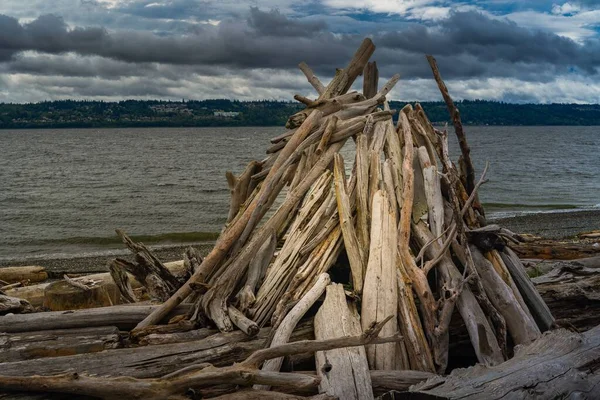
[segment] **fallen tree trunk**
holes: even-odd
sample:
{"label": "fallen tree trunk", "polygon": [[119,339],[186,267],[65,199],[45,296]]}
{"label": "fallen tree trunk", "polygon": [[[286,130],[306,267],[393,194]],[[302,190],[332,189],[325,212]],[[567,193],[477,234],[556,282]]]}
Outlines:
{"label": "fallen tree trunk", "polygon": [[85,309],[110,306],[119,303],[119,292],[116,285],[95,285],[92,287],[88,287],[82,284],[78,286],[79,282],[77,280],[75,285],[65,280],[50,283],[44,290],[44,297],[43,304],[44,308],[53,311],[58,311],[80,309]]}
{"label": "fallen tree trunk", "polygon": [[597,398],[597,389],[600,384],[600,371],[597,367],[600,362],[600,325],[583,334],[574,333],[563,329],[548,332],[531,344],[517,349],[515,356],[502,364],[492,367],[477,366],[453,371],[449,376],[432,378],[411,388],[412,397],[416,394],[434,396],[438,399],[522,399],[537,398],[541,399],[572,398]]}

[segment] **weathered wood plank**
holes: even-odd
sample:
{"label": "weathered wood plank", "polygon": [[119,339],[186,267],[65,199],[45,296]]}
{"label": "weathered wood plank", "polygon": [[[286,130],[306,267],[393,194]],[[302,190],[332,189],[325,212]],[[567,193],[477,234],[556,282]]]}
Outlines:
{"label": "weathered wood plank", "polygon": [[[319,388],[321,393],[326,393],[341,399],[372,399],[373,395],[368,363],[364,346],[344,348],[329,350],[316,353],[316,370],[321,379]],[[327,287],[325,300],[315,318],[315,336],[317,340],[359,335],[362,331],[357,311],[352,312],[347,303],[343,286],[339,284],[332,284]]]}
{"label": "weathered wood plank", "polygon": [[55,357],[98,352],[108,349],[115,349],[121,347],[121,342],[118,327],[107,327],[51,330],[20,333],[0,333],[0,363],[18,361],[48,357]]}

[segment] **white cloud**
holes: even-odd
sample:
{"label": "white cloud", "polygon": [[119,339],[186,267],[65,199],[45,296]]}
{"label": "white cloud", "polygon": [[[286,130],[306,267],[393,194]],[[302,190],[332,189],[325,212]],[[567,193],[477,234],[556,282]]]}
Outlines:
{"label": "white cloud", "polygon": [[[376,13],[383,13],[405,15],[411,13],[420,14],[419,10],[425,9],[429,10],[430,15],[436,13],[434,5],[442,3],[441,1],[437,0],[360,0],[356,1],[350,0],[324,0],[323,4],[330,7],[339,9],[361,11],[368,11]],[[438,13],[443,13],[443,10]]]}
{"label": "white cloud", "polygon": [[582,10],[581,9],[579,5],[573,3],[567,2],[561,5],[555,3],[552,8],[552,13],[556,15],[562,15],[575,14]]}
{"label": "white cloud", "polygon": [[[546,82],[532,82],[509,78],[498,78],[455,80],[446,82],[450,93],[455,100],[468,99],[481,99],[514,102],[567,103],[596,103],[600,97],[600,82],[593,78],[586,78],[578,76],[558,76],[553,80]],[[416,79],[408,81],[400,81],[390,95],[393,100],[404,100],[437,101],[443,100],[434,81],[429,79]]]}
{"label": "white cloud", "polygon": [[561,36],[567,37],[579,42],[598,35],[594,27],[600,26],[600,10],[586,10],[573,15],[561,15],[529,11],[517,12],[506,15],[505,17],[524,27],[549,31]]}

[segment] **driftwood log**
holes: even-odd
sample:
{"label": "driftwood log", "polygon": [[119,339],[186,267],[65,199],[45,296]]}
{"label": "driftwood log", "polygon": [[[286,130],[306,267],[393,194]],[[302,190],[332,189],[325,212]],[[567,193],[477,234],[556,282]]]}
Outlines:
{"label": "driftwood log", "polygon": [[[5,291],[6,295],[20,298],[26,300],[34,307],[43,307],[45,296],[45,290],[52,282],[44,282],[38,284],[12,288]],[[70,278],[76,281],[94,281],[97,285],[102,287],[110,293],[116,290],[114,281],[109,272],[88,275],[81,277]],[[163,264],[176,276],[180,276],[184,274],[185,267],[183,260],[179,261],[169,262]],[[141,283],[131,276],[129,276],[129,281],[131,285],[132,289],[138,289],[143,287]]]}
{"label": "driftwood log", "polygon": [[596,242],[584,242],[562,241],[538,239],[540,240],[529,241],[518,243],[510,243],[509,245],[520,258],[544,259],[553,260],[570,260],[600,255],[600,245]]}
{"label": "driftwood log", "polygon": [[0,363],[10,362],[49,357],[55,357],[98,352],[108,349],[115,349],[122,346],[118,328],[109,326],[105,327],[72,329],[63,329],[9,334],[0,332]]}
{"label": "driftwood log", "polygon": [[7,374],[3,374],[4,368],[0,371],[0,387],[4,390],[14,391],[25,390],[39,392],[51,392],[81,394],[110,399],[122,396],[138,399],[180,399],[188,389],[217,384],[231,384],[246,385],[250,384],[279,385],[300,389],[318,385],[319,380],[309,376],[295,373],[283,373],[263,371],[258,370],[258,366],[266,360],[304,352],[323,351],[343,347],[361,346],[370,343],[398,342],[399,337],[378,338],[379,333],[389,318],[376,324],[361,335],[321,341],[303,341],[255,351],[243,361],[232,366],[218,367],[207,365],[183,368],[179,365],[176,371],[163,375],[161,379],[139,379],[128,377],[105,378],[84,374],[66,374],[49,376],[21,377],[14,373],[14,368]]}
{"label": "driftwood log", "polygon": [[44,281],[48,279],[49,275],[45,268],[40,266],[21,266],[17,267],[4,267],[0,268],[0,280],[6,284],[10,284],[24,281],[32,283],[36,283]]}
{"label": "driftwood log", "polygon": [[[154,305],[131,305],[129,306],[123,306],[103,307],[90,309],[48,312],[26,314],[20,315],[16,314],[3,316],[0,320],[0,332],[28,332],[44,330],[65,329],[73,329],[90,327],[111,326],[115,326],[121,329],[127,330],[132,328],[158,307]],[[185,313],[190,309],[189,305],[184,305],[174,310],[173,316],[180,314]]]}
{"label": "driftwood log", "polygon": [[600,387],[600,373],[596,366],[600,361],[600,325],[583,334],[574,333],[561,329],[546,333],[532,344],[519,348],[513,358],[500,365],[492,367],[477,366],[466,369],[458,369],[446,377],[435,377],[411,388],[411,393],[434,396],[440,399],[525,399],[536,398],[541,399],[574,398],[591,399],[598,398],[598,387]]}
{"label": "driftwood log", "polygon": [[[373,399],[373,392],[371,378],[365,350],[361,345],[357,347],[333,349],[316,353],[316,372],[321,379],[319,387],[320,392],[335,396],[341,399]],[[322,340],[356,335],[362,332],[358,315],[355,306],[347,304],[345,292],[341,284],[332,284],[327,287],[326,299],[315,317],[315,339]]]}

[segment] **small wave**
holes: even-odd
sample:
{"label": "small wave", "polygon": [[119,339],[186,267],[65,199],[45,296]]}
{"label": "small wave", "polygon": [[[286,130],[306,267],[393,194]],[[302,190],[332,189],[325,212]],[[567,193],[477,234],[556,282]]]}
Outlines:
{"label": "small wave", "polygon": [[582,206],[567,208],[561,208],[549,207],[545,209],[540,209],[540,207],[535,207],[535,209],[510,209],[505,210],[489,209],[486,215],[491,220],[495,220],[507,218],[512,218],[535,214],[551,214],[576,213],[600,209],[597,204],[593,206]]}
{"label": "small wave", "polygon": [[583,207],[581,206],[570,204],[532,204],[510,203],[496,203],[492,202],[490,203],[483,203],[483,207],[486,209],[511,209],[515,210],[528,209],[535,209],[544,210],[549,209],[553,210],[557,210],[578,209]]}

